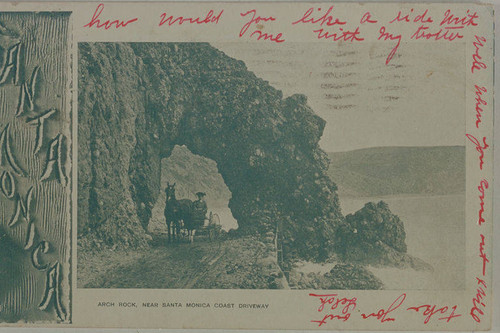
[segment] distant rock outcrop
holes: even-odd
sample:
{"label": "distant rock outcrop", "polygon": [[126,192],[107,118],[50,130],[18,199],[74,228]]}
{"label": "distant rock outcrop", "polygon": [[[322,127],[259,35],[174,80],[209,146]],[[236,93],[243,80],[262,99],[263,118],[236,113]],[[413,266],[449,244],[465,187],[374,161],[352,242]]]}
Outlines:
{"label": "distant rock outcrop", "polygon": [[345,261],[380,266],[392,266],[400,268],[406,268],[410,267],[415,269],[432,270],[431,266],[419,259],[411,256],[407,254],[406,235],[403,223],[397,215],[392,214],[388,206],[383,200],[376,204],[372,202],[366,203],[364,207],[355,213],[346,216],[344,225],[338,229],[336,246],[337,250]]}
{"label": "distant rock outcrop", "polygon": [[382,242],[400,252],[407,252],[407,247],[405,242],[406,236],[403,223],[399,218],[390,211],[388,205],[383,200],[377,204],[370,202],[365,204],[363,208],[354,213],[346,216],[346,222],[352,228],[352,232],[345,235],[345,242],[351,246],[355,245],[366,246]]}

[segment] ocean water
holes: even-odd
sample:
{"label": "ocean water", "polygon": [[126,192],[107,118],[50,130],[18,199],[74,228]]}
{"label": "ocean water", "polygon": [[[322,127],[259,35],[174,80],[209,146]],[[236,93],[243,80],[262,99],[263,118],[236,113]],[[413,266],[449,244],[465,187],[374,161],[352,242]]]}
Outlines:
{"label": "ocean water", "polygon": [[[357,211],[370,201],[377,202],[381,200],[387,202],[392,212],[400,217],[404,224],[407,237],[408,254],[421,259],[433,266],[433,272],[393,268],[367,267],[371,272],[383,281],[386,289],[427,290],[443,289],[448,290],[459,290],[464,288],[465,282],[465,195],[444,195],[442,196],[404,196],[353,198],[340,198],[341,208],[344,215]],[[219,215],[221,224],[224,230],[236,229],[238,225],[229,208],[225,207],[209,207],[209,210]],[[300,264],[299,270],[305,272],[315,272],[324,273],[329,271],[336,263],[321,264],[305,263]]]}

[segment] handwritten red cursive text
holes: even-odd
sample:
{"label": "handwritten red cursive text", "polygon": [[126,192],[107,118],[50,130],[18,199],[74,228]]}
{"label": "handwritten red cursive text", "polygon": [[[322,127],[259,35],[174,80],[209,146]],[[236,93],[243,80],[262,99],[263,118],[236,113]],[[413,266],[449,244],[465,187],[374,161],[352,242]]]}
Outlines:
{"label": "handwritten red cursive text", "polygon": [[[252,9],[244,13],[240,13],[241,17],[251,16],[249,21],[243,25],[240,31],[239,36],[240,38],[244,36],[249,29],[253,24],[257,25],[263,22],[275,21],[277,18],[270,16],[266,17],[258,16],[256,10]],[[283,33],[279,33],[274,36],[274,34],[265,33],[259,30],[263,28],[258,26],[256,27],[259,28],[255,30],[250,34],[250,38],[257,34],[257,40],[268,40],[273,42],[280,43],[284,42]]]}
{"label": "handwritten red cursive text", "polygon": [[324,315],[323,319],[319,320],[311,320],[311,322],[317,323],[319,327],[327,323],[328,320],[339,319],[337,320],[347,321],[351,315],[350,311],[356,308],[357,298],[342,298],[338,297],[338,294],[314,294],[312,293],[308,295],[314,297],[319,298],[320,304],[317,311],[321,312],[324,310],[331,311],[340,310],[340,313],[336,314],[331,313]]}
{"label": "handwritten red cursive text", "polygon": [[473,26],[477,26],[478,23],[474,20],[479,18],[477,12],[472,13],[471,14],[469,10],[466,11],[466,15],[462,17],[456,16],[456,15],[452,13],[450,9],[448,9],[444,14],[444,19],[440,22],[440,26],[447,25],[451,25],[463,27]]}
{"label": "handwritten red cursive text", "polygon": [[476,128],[479,128],[479,124],[481,123],[481,119],[483,110],[482,106],[486,106],[488,105],[486,101],[482,99],[482,95],[488,91],[485,87],[480,87],[477,85],[475,85],[475,89],[476,89],[475,93],[476,97],[475,99],[476,103],[475,107],[476,115]]}
{"label": "handwritten red cursive text", "polygon": [[[345,26],[347,22],[340,19],[332,14],[334,6],[330,6],[324,13],[321,7],[318,8],[312,7],[307,10],[300,19],[292,22],[292,25],[303,24],[311,24],[316,26],[318,28],[313,30],[317,39],[321,39],[330,40],[335,42],[340,41],[352,42],[365,40],[360,35],[359,26],[353,31],[346,29]],[[372,14],[367,13],[362,17],[361,23],[369,22],[372,23],[377,22],[370,19]],[[334,32],[326,30],[324,29],[329,27],[331,28],[335,27],[339,30]]]}
{"label": "handwritten red cursive text", "polygon": [[343,30],[342,28],[338,29],[341,30],[340,32],[332,33],[326,31],[325,32],[323,28],[312,31],[317,34],[317,38],[320,39],[329,39],[333,41],[350,41],[348,42],[361,41],[365,39],[361,37],[359,37],[360,33],[359,28],[358,26],[355,30],[356,31]]}
{"label": "handwritten red cursive text", "polygon": [[225,10],[221,10],[217,15],[213,10],[209,10],[203,19],[200,17],[185,17],[181,16],[175,17],[172,15],[168,17],[165,12],[160,15],[160,21],[158,26],[162,26],[166,23],[169,27],[175,24],[181,25],[185,23],[192,24],[206,24],[211,23],[218,24],[221,17],[224,11]]}
{"label": "handwritten red cursive text", "polygon": [[484,46],[486,42],[486,38],[475,35],[476,41],[472,43],[475,48],[475,51],[472,56],[473,63],[472,64],[471,69],[471,73],[474,73],[475,70],[479,70],[487,68],[487,66],[483,61],[482,63],[482,58],[479,53],[479,50]]}
{"label": "handwritten red cursive text", "polygon": [[482,273],[484,277],[486,273],[486,265],[489,261],[489,260],[484,252],[485,241],[485,237],[482,233],[481,235],[480,233],[481,241],[479,245],[479,256],[482,260]]}
{"label": "handwritten red cursive text", "polygon": [[477,281],[477,283],[479,286],[476,290],[476,294],[472,299],[472,301],[473,305],[470,311],[471,316],[476,322],[480,322],[481,320],[480,316],[484,315],[484,311],[483,311],[485,307],[484,298],[486,297],[486,293],[485,290],[487,289],[486,282],[483,280],[476,277]]}
{"label": "handwritten red cursive text", "polygon": [[400,10],[397,15],[393,20],[389,21],[389,23],[400,22],[404,22],[408,23],[411,22],[415,23],[419,22],[424,23],[430,23],[434,22],[432,18],[433,17],[427,16],[428,12],[428,8],[421,14],[419,14],[412,18],[414,10],[415,9],[411,8],[410,12],[405,15]]}
{"label": "handwritten red cursive text", "polygon": [[458,38],[459,39],[463,38],[464,36],[458,32],[452,31],[458,27],[448,27],[442,28],[436,32],[429,32],[429,27],[422,25],[417,30],[410,38],[411,39],[420,40],[418,39],[437,40],[435,41],[442,40],[452,41]]}
{"label": "handwritten red cursive text", "polygon": [[398,42],[395,46],[391,51],[386,59],[386,64],[387,66],[394,56],[401,42],[402,34],[396,35],[386,32],[386,27],[382,26],[379,31],[380,36],[379,34],[378,40],[381,40],[383,37],[383,40],[389,40],[393,41],[395,40]]}
{"label": "handwritten red cursive text", "polygon": [[484,206],[485,190],[488,189],[489,184],[488,184],[487,180],[483,179],[478,187],[479,192],[480,206],[478,222],[478,225],[483,225],[481,224],[485,222],[485,220],[483,216],[484,210]]}
{"label": "handwritten red cursive text", "polygon": [[402,305],[406,297],[406,293],[402,293],[387,309],[381,309],[376,313],[372,313],[368,315],[364,314],[361,314],[362,318],[366,319],[370,317],[374,317],[382,323],[389,321],[395,321],[395,318],[389,317],[387,315],[392,312],[394,311]]}
{"label": "handwritten red cursive text", "polygon": [[376,23],[379,21],[372,19],[372,14],[370,12],[366,12],[362,17],[360,21],[361,24],[368,23]]}
{"label": "handwritten red cursive text", "polygon": [[[292,25],[303,23],[318,24],[322,27],[324,23],[327,26],[344,25],[348,22],[343,21],[338,18],[336,18],[331,14],[333,10],[333,6],[330,6],[326,12],[321,16],[317,18],[311,17],[315,11],[314,7],[309,8],[303,15],[299,20],[292,22]],[[317,8],[317,11],[321,12],[323,8]]]}
{"label": "handwritten red cursive text", "polygon": [[117,20],[110,21],[112,20],[106,20],[103,24],[99,18],[104,9],[104,4],[100,3],[97,7],[89,23],[85,24],[84,27],[90,28],[95,26],[96,28],[100,28],[105,27],[103,28],[107,30],[114,26],[118,29],[119,28],[123,27],[124,28],[129,24],[137,21],[139,19],[137,18],[133,18],[126,21],[115,19]]}
{"label": "handwritten red cursive text", "polygon": [[[446,314],[450,308],[446,306],[436,309],[436,305],[420,305],[422,306],[414,307],[410,307],[406,310],[413,310],[417,312],[418,312],[422,309],[424,309],[425,310],[421,313],[424,317],[425,315],[424,324],[427,324],[435,314],[439,313],[444,314]],[[437,319],[440,320],[445,320],[448,322],[452,319],[461,316],[460,314],[455,314],[455,312],[457,307],[456,305],[452,307],[451,308],[451,315],[439,318]]]}
{"label": "handwritten red cursive text", "polygon": [[470,134],[466,134],[466,136],[469,140],[470,141],[475,144],[476,148],[476,151],[480,154],[479,157],[479,166],[482,171],[482,168],[484,163],[483,158],[484,160],[484,150],[486,150],[489,146],[486,142],[486,137],[483,137],[483,144],[480,143],[479,140]]}

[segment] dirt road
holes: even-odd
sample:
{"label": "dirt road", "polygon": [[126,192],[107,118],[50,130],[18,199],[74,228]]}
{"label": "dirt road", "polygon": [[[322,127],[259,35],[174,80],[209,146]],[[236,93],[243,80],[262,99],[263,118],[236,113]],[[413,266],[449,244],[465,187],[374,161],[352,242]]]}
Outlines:
{"label": "dirt road", "polygon": [[151,248],[133,251],[125,250],[80,251],[78,255],[78,288],[157,288],[161,289],[176,288],[188,289],[190,288],[251,289],[286,288],[286,282],[276,262],[276,256],[272,244],[266,244],[253,237],[249,237],[216,241],[199,238],[192,244],[184,242],[178,243],[168,243],[164,237],[156,237]]}

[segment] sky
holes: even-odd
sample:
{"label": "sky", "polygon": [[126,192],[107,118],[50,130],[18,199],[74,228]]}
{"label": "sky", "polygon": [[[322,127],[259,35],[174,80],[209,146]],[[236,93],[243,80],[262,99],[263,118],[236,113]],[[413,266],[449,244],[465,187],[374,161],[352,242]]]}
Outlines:
{"label": "sky", "polygon": [[422,42],[402,43],[390,64],[384,62],[393,45],[381,42],[358,44],[325,42],[272,44],[264,41],[263,43],[223,43],[211,44],[230,56],[244,61],[249,70],[283,92],[285,97],[298,93],[306,95],[310,107],[327,122],[320,144],[325,151],[334,152],[384,146],[432,146],[465,144],[465,44],[459,43],[434,44]]}

